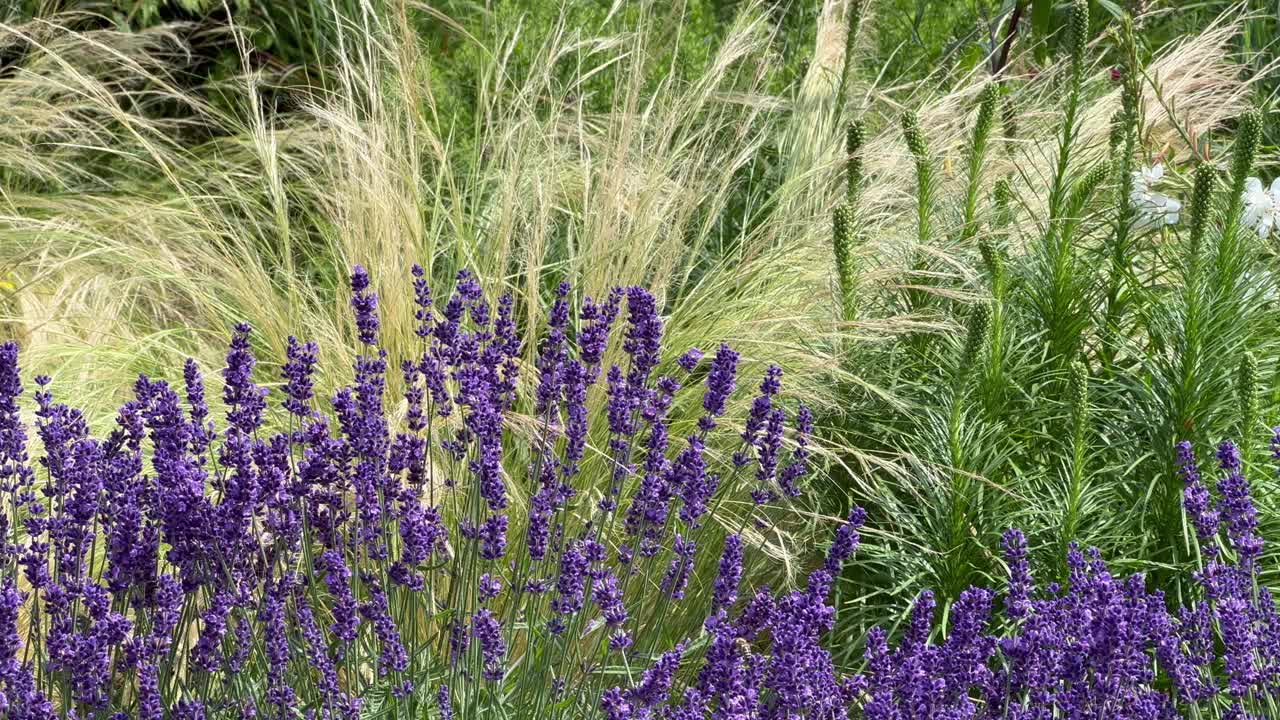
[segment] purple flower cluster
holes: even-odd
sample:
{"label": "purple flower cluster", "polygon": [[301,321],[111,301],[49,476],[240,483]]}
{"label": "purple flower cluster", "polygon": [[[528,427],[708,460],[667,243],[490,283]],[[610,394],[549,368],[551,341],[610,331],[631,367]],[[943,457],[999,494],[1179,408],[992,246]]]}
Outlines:
{"label": "purple flower cluster", "polygon": [[827,562],[809,575],[807,586],[775,599],[767,589],[761,589],[753,600],[734,610],[737,578],[741,573],[742,544],[736,536],[731,536],[722,553],[720,578],[715,589],[716,600],[705,626],[710,640],[697,669],[688,674],[694,680],[677,693],[674,681],[687,649],[683,644],[660,656],[632,688],[614,687],[603,694],[599,706],[608,720],[638,720],[649,718],[689,719],[711,717],[737,720],[848,717],[848,708],[857,700],[860,687],[854,678],[842,677],[823,641],[834,625],[835,609],[828,603],[835,575],[858,544],[857,528],[865,514],[856,509],[839,529]]}
{"label": "purple flower cluster", "polygon": [[[792,463],[777,471],[788,431],[778,367],[768,369],[748,433],[713,434],[738,388],[740,356],[722,344],[706,364],[696,348],[675,359],[662,352],[663,321],[656,298],[640,287],[616,288],[576,309],[568,283],[556,287],[544,336],[528,356],[513,297],[487,297],[474,275],[460,271],[448,296],[432,293],[424,268],[412,268],[414,351],[391,366],[383,341],[382,303],[368,271],[356,265],[348,286],[356,350],[350,384],[326,390],[319,345],[289,336],[275,385],[263,380],[252,327],[236,325],[220,376],[221,423],[209,409],[203,372],[193,359],[184,363],[180,390],[163,379],[140,376],[105,438],[95,437],[81,412],[59,401],[48,377],[35,378],[34,424],[25,423],[17,345],[0,344],[0,679],[0,716],[14,720],[292,718],[357,720],[373,701],[407,703],[408,715],[483,716],[502,707],[535,708],[550,694],[567,703],[571,681],[588,685],[569,714],[603,712],[623,717],[656,717],[681,685],[681,666],[695,639],[661,655],[630,690],[603,691],[605,662],[645,663],[653,654],[654,628],[673,615],[690,617],[715,637],[709,665],[676,703],[689,718],[701,708],[746,718],[754,712],[826,713],[836,706],[823,692],[840,684],[820,641],[833,619],[825,596],[858,537],[844,529],[808,588],[775,601],[766,590],[737,610],[752,551],[739,533],[727,537],[712,598],[694,592],[699,548],[718,546],[732,513],[750,503],[721,503],[726,493],[765,487],[772,496],[790,495],[805,472],[812,415],[802,407],[793,416]],[[702,397],[695,431],[672,444],[668,427],[683,384]],[[716,466],[739,441],[737,454],[758,459],[753,488],[736,488],[733,469]],[[389,367],[397,367],[404,399],[390,397]],[[770,634],[776,653],[741,648]],[[510,681],[519,673],[549,672],[542,682]],[[28,455],[29,432],[44,450],[37,462]],[[521,376],[531,366],[537,381],[526,390]]]}
{"label": "purple flower cluster", "polygon": [[[1084,552],[1074,545],[1067,554],[1068,582],[1035,588],[1028,561],[1026,537],[1014,529],[1005,534],[1003,545],[1009,571],[1003,624],[992,613],[994,596],[986,589],[970,588],[952,606],[945,638],[930,644],[935,607],[931,593],[922,594],[912,611],[908,629],[897,648],[891,647],[883,630],[873,629],[866,642],[866,671],[856,678],[855,717],[877,720],[922,717],[991,719],[1000,718],[1106,717],[1127,720],[1162,720],[1183,717],[1261,718],[1280,696],[1280,620],[1269,592],[1258,585],[1257,564],[1261,549],[1254,509],[1235,446],[1227,441],[1217,449],[1221,471],[1216,503],[1202,481],[1191,444],[1180,443],[1177,452],[1185,484],[1185,507],[1205,550],[1206,565],[1194,576],[1201,592],[1173,610],[1162,592],[1149,589],[1144,576],[1114,577],[1096,551]],[[1234,551],[1232,559],[1212,548],[1218,542]]]}
{"label": "purple flower cluster", "polygon": [[656,299],[641,288],[618,288],[575,307],[568,284],[556,288],[544,339],[526,346],[512,297],[489,298],[469,272],[458,273],[448,298],[432,295],[423,268],[413,268],[414,353],[399,362],[403,402],[389,398],[388,358],[371,277],[357,266],[348,286],[358,346],[351,383],[323,397],[318,346],[289,337],[273,407],[247,323],[235,326],[222,377],[223,422],[213,420],[199,366],[187,362],[180,387],[141,376],[105,436],[95,436],[82,412],[60,401],[48,377],[36,377],[28,425],[16,344],[0,344],[0,715],[13,720],[294,718],[350,720],[394,706],[411,717],[577,717],[616,720],[829,720],[1118,718],[1122,720],[1265,717],[1280,699],[1280,613],[1259,578],[1263,549],[1258,516],[1237,448],[1225,442],[1216,451],[1221,478],[1211,489],[1189,443],[1177,446],[1186,511],[1202,550],[1193,585],[1174,604],[1140,575],[1117,577],[1096,552],[1070,547],[1064,582],[1036,586],[1027,536],[1010,529],[1001,542],[1010,577],[1002,593],[974,586],[942,608],[932,592],[920,591],[898,637],[876,627],[865,635],[864,666],[843,674],[829,651],[835,625],[834,589],[859,545],[866,513],[854,507],[800,586],[774,593],[752,574],[763,559],[749,524],[775,521],[810,469],[814,413],[800,405],[789,418],[777,366],[766,370],[739,432],[720,431],[735,403],[741,357],[728,346],[669,359],[662,351],[663,322]]}

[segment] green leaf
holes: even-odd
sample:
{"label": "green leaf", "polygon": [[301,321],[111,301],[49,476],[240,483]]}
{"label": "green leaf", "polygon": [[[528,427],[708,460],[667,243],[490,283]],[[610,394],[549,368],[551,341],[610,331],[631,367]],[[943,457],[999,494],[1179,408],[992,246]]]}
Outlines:
{"label": "green leaf", "polygon": [[1112,0],[1096,0],[1096,4],[1105,11],[1118,20],[1122,19],[1129,14],[1122,5]]}

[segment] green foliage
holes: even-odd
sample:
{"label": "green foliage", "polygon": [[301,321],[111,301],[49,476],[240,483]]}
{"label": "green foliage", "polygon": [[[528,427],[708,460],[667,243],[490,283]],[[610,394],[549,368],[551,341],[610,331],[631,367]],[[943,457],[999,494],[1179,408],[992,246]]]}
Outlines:
{"label": "green foliage", "polygon": [[[895,525],[882,549],[885,568],[857,579],[896,589],[892,579],[909,577],[951,600],[972,579],[1002,576],[1002,565],[986,551],[1010,525],[1025,529],[1046,562],[1066,573],[1060,559],[1068,542],[1092,545],[1182,592],[1174,576],[1192,561],[1182,527],[1180,481],[1173,468],[1173,443],[1250,436],[1256,451],[1263,420],[1280,408],[1257,387],[1275,388],[1272,366],[1249,366],[1246,353],[1274,352],[1276,309],[1263,299],[1278,288],[1264,251],[1268,243],[1240,224],[1240,189],[1252,170],[1259,116],[1253,109],[1196,139],[1155,140],[1184,121],[1179,105],[1157,103],[1163,50],[1149,50],[1145,33],[1126,15],[1093,51],[1089,3],[1063,4],[1048,49],[1058,54],[1043,76],[1027,84],[976,78],[963,128],[927,123],[928,143],[914,107],[901,113],[901,134],[915,173],[900,169],[905,200],[874,192],[883,177],[867,171],[858,213],[879,220],[878,232],[899,232],[918,279],[928,257],[928,319],[946,328],[922,342],[916,323],[858,352],[854,370],[866,391],[850,389],[851,406],[840,427],[840,440],[876,458],[849,491],[875,517],[892,518]],[[858,321],[869,324],[901,318],[901,283],[874,284],[863,277]],[[906,605],[879,594],[849,605],[854,616]],[[1233,143],[1227,176],[1202,157],[1222,157]],[[1039,84],[1053,108],[1033,107],[1027,99]],[[1033,63],[1029,45],[1015,44],[1014,63]],[[964,171],[949,177],[947,160],[964,158]],[[1280,516],[1266,512],[1264,526],[1280,526]],[[1181,213],[1167,214],[1179,197],[1187,200]],[[998,137],[1006,152],[983,152]],[[1164,177],[1151,185],[1157,163],[1163,163]],[[1095,70],[1114,62],[1118,76]],[[922,233],[920,206],[931,207]]]}
{"label": "green foliage", "polygon": [[[1238,434],[1259,462],[1257,432],[1280,412],[1274,246],[1239,222],[1243,184],[1280,136],[1266,102],[1232,120],[1242,94],[1267,99],[1273,28],[1252,16],[1230,48],[1195,45],[1175,67],[1162,47],[1171,39],[1192,43],[1228,3],[1213,1],[1135,19],[1110,2],[853,0],[819,32],[820,2],[530,3],[519,0],[398,5],[234,2],[230,19],[208,0],[112,0],[108,13],[122,60],[98,63],[74,93],[33,94],[12,74],[0,73],[18,121],[0,130],[0,189],[6,203],[1,263],[6,331],[34,343],[60,375],[82,377],[90,405],[111,407],[97,390],[191,352],[213,363],[229,324],[253,310],[270,357],[299,326],[342,348],[340,268],[371,256],[389,278],[413,255],[440,281],[465,265],[515,294],[522,312],[543,305],[564,277],[591,293],[618,282],[654,288],[677,344],[708,348],[723,338],[745,343],[744,364],[782,355],[790,386],[821,409],[822,455],[836,483],[819,515],[838,515],[851,500],[866,504],[879,531],[845,585],[842,622],[892,619],[922,583],[951,600],[969,583],[1001,576],[998,535],[1012,524],[1024,527],[1042,558],[1057,564],[1063,543],[1077,539],[1160,579],[1188,560],[1171,446],[1183,438],[1203,443]],[[1133,178],[1163,158],[1163,192],[1190,200],[1177,225],[1150,227]],[[798,523],[786,542],[764,539],[784,583],[790,548],[815,538],[811,523]],[[409,307],[387,307],[388,343],[412,343]],[[209,31],[162,52],[154,47],[175,19]],[[20,66],[52,87],[68,81],[34,52]],[[88,53],[62,36],[51,51],[80,60]],[[1160,84],[1185,77],[1182,94],[1165,103]],[[65,8],[27,2],[17,19]],[[1264,526],[1280,527],[1280,511],[1263,503]],[[1008,39],[1009,65],[988,72]],[[253,50],[241,56],[229,20]],[[676,409],[688,429],[696,407]]]}

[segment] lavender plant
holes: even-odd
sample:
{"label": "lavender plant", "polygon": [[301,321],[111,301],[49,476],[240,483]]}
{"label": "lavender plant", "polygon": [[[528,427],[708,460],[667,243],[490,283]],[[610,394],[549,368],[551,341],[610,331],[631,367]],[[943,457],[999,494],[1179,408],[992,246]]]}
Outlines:
{"label": "lavender plant", "polygon": [[[854,549],[862,513],[854,511],[804,590],[778,596],[754,584],[763,559],[756,539],[797,495],[810,465],[811,412],[803,406],[789,413],[779,399],[782,371],[770,368],[740,432],[730,430],[722,415],[737,386],[738,353],[724,344],[708,355],[689,349],[668,371],[663,364],[663,322],[653,297],[640,288],[619,288],[574,310],[570,286],[559,286],[536,360],[536,383],[522,383],[513,300],[487,298],[475,277],[463,271],[449,297],[439,301],[416,266],[413,281],[420,353],[399,363],[405,389],[401,414],[386,393],[390,360],[379,344],[378,298],[359,265],[349,279],[359,353],[352,382],[323,404],[315,395],[317,344],[290,338],[277,393],[259,383],[250,325],[237,325],[222,374],[226,419],[212,420],[200,367],[189,360],[180,385],[140,376],[107,436],[96,437],[79,411],[57,400],[49,377],[35,378],[35,424],[23,422],[17,345],[0,345],[0,568],[0,711],[14,720],[61,718],[435,717],[645,717],[667,700],[680,664],[704,665],[679,702],[689,718],[749,705],[778,716],[829,715],[852,698],[819,642],[834,613],[826,598],[843,562]],[[673,438],[666,416],[685,388],[701,397],[702,417],[687,438]],[[663,625],[681,611],[706,619],[705,630],[672,645]],[[536,406],[536,428],[513,428],[508,412],[521,394]],[[709,594],[692,574],[699,557],[720,555],[718,578]],[[584,410],[588,392],[607,394],[607,415],[593,418]],[[588,452],[607,456],[605,477],[584,474]],[[516,443],[527,445],[527,465],[511,467]],[[44,452],[35,462],[28,448],[35,438]]]}
{"label": "lavender plant", "polygon": [[[1247,719],[1278,716],[1276,675],[1280,672],[1280,620],[1270,591],[1257,580],[1263,543],[1238,447],[1226,441],[1216,449],[1220,472],[1216,502],[1203,481],[1192,446],[1184,441],[1176,447],[1184,484],[1184,508],[1200,552],[1200,569],[1193,575],[1196,594],[1174,603],[1142,575],[1114,576],[1096,549],[1084,551],[1074,543],[1066,553],[1067,580],[1037,585],[1032,573],[1026,537],[1018,529],[1005,532],[1001,545],[1008,572],[1003,598],[986,588],[970,587],[951,606],[943,626],[935,626],[936,604],[932,591],[922,591],[914,602],[900,640],[891,648],[886,632],[876,627],[866,636],[866,670],[851,681],[858,691],[855,716],[873,720],[908,718],[1033,718],[1088,717],[1153,720],[1182,717]],[[1280,431],[1278,427],[1272,451],[1280,459]]]}
{"label": "lavender plant", "polygon": [[[960,593],[936,628],[934,593],[921,591],[894,646],[880,627],[866,633],[862,672],[842,674],[826,641],[836,622],[832,590],[858,545],[865,512],[854,507],[801,588],[779,594],[755,582],[762,556],[747,534],[772,525],[809,470],[812,414],[799,406],[788,451],[779,369],[768,371],[723,468],[716,460],[727,400],[737,387],[735,351],[687,351],[665,374],[656,302],[645,290],[620,288],[572,312],[568,285],[558,287],[531,389],[521,383],[511,299],[490,302],[473,276],[462,271],[450,298],[438,305],[419,268],[414,283],[421,354],[404,362],[403,420],[387,410],[387,354],[378,346],[378,300],[362,267],[350,276],[359,353],[352,384],[334,394],[327,414],[314,397],[317,346],[292,339],[282,369],[283,429],[271,431],[269,390],[257,382],[249,325],[237,326],[223,371],[225,422],[211,421],[201,370],[187,362],[180,391],[163,380],[140,377],[108,436],[96,439],[79,411],[56,400],[48,377],[36,377],[34,431],[44,454],[32,463],[16,344],[0,345],[0,536],[4,537],[0,600],[0,710],[13,719],[134,718],[596,717],[611,720],[722,718],[1107,718],[1274,717],[1280,672],[1280,615],[1259,577],[1263,542],[1239,450],[1229,441],[1218,447],[1217,500],[1205,485],[1190,442],[1177,446],[1185,510],[1201,560],[1192,594],[1172,602],[1139,575],[1115,577],[1095,550],[1068,549],[1066,582],[1035,586],[1024,534],[1007,530],[1002,543],[1009,578],[1002,594],[974,585]],[[714,582],[702,587],[693,572],[698,555],[708,553],[718,509],[739,488],[748,496],[737,528],[720,542]],[[584,397],[604,378],[607,475],[583,477],[593,419],[582,411]],[[703,416],[687,438],[672,444],[665,416],[682,388],[699,382]],[[986,313],[977,313],[955,369],[958,393],[986,335]],[[540,420],[529,433],[507,426],[507,411],[527,390]],[[672,642],[660,626],[681,608],[705,618],[695,633]],[[506,467],[508,443],[527,437],[531,461],[518,472]],[[607,363],[615,326],[622,324],[619,363]],[[1280,460],[1280,427],[1272,451]]]}

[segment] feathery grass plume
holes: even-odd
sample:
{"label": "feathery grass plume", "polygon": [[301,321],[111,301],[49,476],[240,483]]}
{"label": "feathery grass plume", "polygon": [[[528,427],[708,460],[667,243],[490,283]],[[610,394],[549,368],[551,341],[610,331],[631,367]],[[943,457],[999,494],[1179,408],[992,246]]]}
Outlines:
{"label": "feathery grass plume", "polygon": [[981,190],[981,183],[987,147],[994,121],[995,113],[1000,94],[999,85],[993,81],[985,86],[982,93],[972,133],[968,157],[967,187],[962,221],[961,244],[967,244],[977,232],[978,224],[976,216]]}
{"label": "feathery grass plume", "polygon": [[[22,58],[24,72],[0,75],[0,96],[21,122],[3,124],[0,147],[6,167],[29,168],[34,178],[62,176],[65,192],[6,185],[0,265],[13,269],[20,291],[3,309],[13,328],[59,377],[80,376],[91,418],[109,420],[120,389],[137,373],[166,366],[185,354],[211,360],[233,319],[253,311],[259,331],[254,341],[282,356],[290,327],[313,327],[325,367],[346,365],[350,327],[329,270],[360,258],[374,271],[398,268],[406,256],[424,257],[429,276],[443,281],[464,264],[486,278],[501,278],[516,295],[518,312],[531,313],[563,277],[576,277],[589,295],[616,284],[641,284],[654,290],[679,344],[707,347],[708,332],[737,342],[752,367],[768,345],[799,395],[818,409],[829,405],[830,344],[811,340],[830,331],[830,239],[817,161],[785,158],[775,190],[743,189],[743,168],[781,133],[811,139],[813,117],[783,111],[764,86],[772,59],[767,9],[757,2],[743,7],[715,49],[708,71],[687,83],[651,66],[644,50],[670,29],[643,15],[625,33],[597,36],[583,29],[549,35],[529,65],[508,65],[510,47],[527,39],[516,26],[457,27],[461,51],[477,56],[473,132],[463,133],[442,107],[429,56],[409,24],[376,12],[333,18],[345,47],[327,90],[297,88],[289,103],[226,110],[207,104],[175,80],[183,47],[163,34],[84,33],[50,23],[0,30],[17,42],[39,29],[46,41]],[[395,349],[416,344],[412,303],[384,286],[385,342]],[[604,76],[617,81],[611,112],[589,113],[583,85]],[[746,208],[771,208],[727,239],[716,219],[734,213],[740,199]],[[186,109],[187,121],[154,120],[145,109],[168,103]],[[254,98],[264,77],[249,75],[225,81]],[[182,141],[187,127],[205,127],[213,138],[192,148]],[[333,376],[319,376],[319,392],[336,390]],[[134,103],[117,102],[128,87],[139,87]],[[371,272],[377,283],[394,283],[392,272]],[[116,158],[106,166],[86,160],[98,153]],[[797,272],[774,272],[785,256]]]}
{"label": "feathery grass plume", "polygon": [[857,272],[854,255],[856,247],[854,224],[857,220],[848,204],[838,207],[833,213],[833,241],[840,298],[841,317],[846,322],[852,322],[857,317]]}
{"label": "feathery grass plume", "polygon": [[[0,264],[20,288],[0,298],[4,332],[21,338],[58,383],[74,383],[92,428],[109,424],[138,373],[158,376],[189,355],[211,365],[237,318],[255,317],[252,345],[265,358],[286,358],[290,332],[304,326],[318,344],[317,397],[333,397],[344,381],[337,369],[355,364],[357,327],[346,312],[347,290],[332,280],[334,267],[363,259],[380,300],[382,346],[400,358],[420,348],[416,303],[401,270],[407,257],[423,258],[426,280],[447,288],[464,265],[490,286],[510,293],[521,339],[517,368],[532,373],[547,320],[540,312],[564,278],[601,303],[615,285],[651,290],[671,347],[712,349],[723,338],[741,351],[740,372],[759,375],[769,357],[785,371],[791,393],[819,414],[839,405],[832,378],[845,378],[833,335],[827,175],[813,171],[839,156],[839,143],[824,129],[818,153],[814,116],[789,110],[763,87],[774,55],[764,6],[745,5],[715,51],[710,70],[687,83],[661,70],[655,83],[643,49],[670,30],[642,20],[622,34],[598,37],[574,30],[548,37],[531,66],[509,65],[510,49],[526,39],[519,26],[484,26],[493,36],[459,34],[460,48],[476,51],[476,99],[468,134],[444,111],[431,64],[410,24],[374,11],[337,21],[347,48],[326,89],[299,89],[289,104],[223,111],[167,76],[186,66],[119,34],[46,27],[55,40],[23,57],[24,72],[0,74],[0,105],[21,112],[22,122],[0,124],[0,155],[18,167],[52,165],[78,167],[61,188],[1,187]],[[750,524],[742,533],[747,548],[760,551],[759,573],[779,588],[804,569],[796,554],[820,524],[819,514],[779,511],[765,530]],[[742,186],[740,170],[780,136],[810,150],[781,159],[776,190]],[[609,431],[596,427],[587,435],[580,473],[584,479],[610,478]],[[524,441],[542,434],[535,402],[526,394],[507,411],[509,433]],[[708,542],[738,526],[748,502],[726,502],[710,508]],[[724,239],[715,219],[731,214],[739,198],[749,207],[769,206],[758,221]],[[583,83],[610,74],[617,82],[609,112],[590,113]],[[697,434],[698,403],[676,402],[668,417],[672,438]],[[145,109],[168,103],[190,109],[192,120],[154,120]],[[817,464],[833,457],[831,439],[815,437],[806,450]],[[583,399],[588,415],[603,412],[610,400],[602,385]],[[388,421],[398,430],[412,422],[407,403],[388,407]],[[78,63],[116,57],[117,43],[129,51],[94,76]],[[387,377],[387,398],[399,398],[410,384],[399,371]],[[207,127],[214,137],[193,147],[183,140],[191,126]],[[713,563],[700,553],[689,575],[695,589]],[[517,442],[508,467],[529,467],[531,452]],[[256,97],[262,75],[227,79]],[[211,412],[220,412],[222,377],[210,377]],[[744,412],[752,398],[738,392],[728,399],[728,412]],[[99,152],[116,158],[105,167],[88,160]],[[511,503],[532,502],[520,484]],[[622,362],[622,352],[612,348],[604,363]],[[684,623],[669,621],[667,639]]]}

